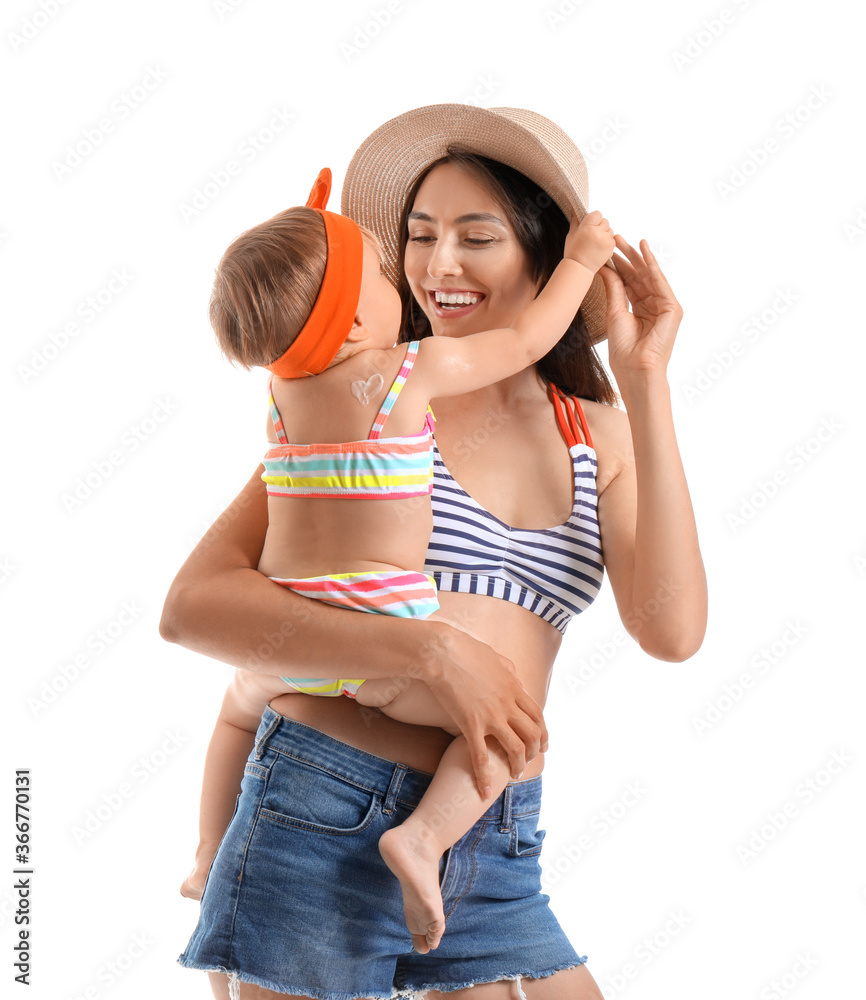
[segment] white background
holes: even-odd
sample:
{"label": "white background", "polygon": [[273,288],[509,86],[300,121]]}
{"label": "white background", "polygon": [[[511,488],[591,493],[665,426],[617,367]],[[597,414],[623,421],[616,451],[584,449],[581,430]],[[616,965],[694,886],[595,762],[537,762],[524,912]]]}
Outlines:
{"label": "white background", "polygon": [[[189,550],[256,467],[262,438],[263,376],[234,370],[220,357],[205,317],[210,281],[222,250],[240,231],[305,198],[319,167],[332,166],[337,193],[352,152],[377,125],[414,106],[451,101],[531,108],[557,121],[588,154],[591,201],[631,243],[648,238],[686,312],[669,372],[677,425],[712,593],[709,629],[701,652],[682,665],[656,661],[622,638],[609,587],[567,633],[551,688],[543,866],[556,912],[608,998],[861,997],[865,908],[861,614],[866,590],[866,530],[862,526],[862,297],[866,242],[861,37],[838,2],[668,3],[537,2],[515,4],[378,0],[308,5],[263,0],[217,3],[15,0],[3,9],[3,201],[0,214],[5,360],[0,373],[4,481],[1,547],[5,717],[0,906],[3,995],[25,995],[13,980],[13,769],[33,769],[33,984],[26,995],[46,1000],[209,997],[205,976],[174,965],[195,924],[197,905],[177,894],[195,848],[202,758],[230,668],[162,642],[156,629],[166,589]],[[76,164],[67,153],[96,129],[102,140]],[[223,189],[206,186],[234,158],[243,168]],[[185,211],[197,191],[209,190],[203,210]]]}

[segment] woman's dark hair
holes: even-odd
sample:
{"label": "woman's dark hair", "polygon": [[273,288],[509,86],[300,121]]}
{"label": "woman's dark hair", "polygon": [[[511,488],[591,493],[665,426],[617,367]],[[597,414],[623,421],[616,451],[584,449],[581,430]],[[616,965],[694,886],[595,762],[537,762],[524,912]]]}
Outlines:
{"label": "woman's dark hair", "polygon": [[[401,264],[399,288],[403,309],[400,342],[407,342],[431,335],[429,321],[411,292],[402,267],[408,238],[408,215],[412,211],[419,188],[431,170],[444,163],[455,163],[473,174],[491,193],[502,206],[529,261],[534,282],[546,282],[561,259],[569,226],[568,220],[550,196],[525,175],[502,163],[470,152],[458,146],[449,146],[446,155],[433,163],[419,177],[409,192],[401,216],[399,230],[399,260]],[[568,394],[610,405],[616,405],[617,397],[609,378],[590,340],[582,313],[579,309],[569,328],[553,349],[538,362],[538,370],[543,379]]]}

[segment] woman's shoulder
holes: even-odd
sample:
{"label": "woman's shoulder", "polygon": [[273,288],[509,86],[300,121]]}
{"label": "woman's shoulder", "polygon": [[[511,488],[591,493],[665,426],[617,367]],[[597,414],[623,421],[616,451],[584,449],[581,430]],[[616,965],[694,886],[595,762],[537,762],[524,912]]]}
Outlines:
{"label": "woman's shoulder", "polygon": [[591,400],[579,399],[583,410],[592,439],[597,461],[597,477],[599,494],[623,469],[633,466],[634,461],[632,437],[628,416],[621,408]]}
{"label": "woman's shoulder", "polygon": [[615,444],[620,443],[626,438],[630,439],[630,427],[627,415],[620,407],[578,397],[572,397],[578,400],[585,416],[593,440],[610,438]]}

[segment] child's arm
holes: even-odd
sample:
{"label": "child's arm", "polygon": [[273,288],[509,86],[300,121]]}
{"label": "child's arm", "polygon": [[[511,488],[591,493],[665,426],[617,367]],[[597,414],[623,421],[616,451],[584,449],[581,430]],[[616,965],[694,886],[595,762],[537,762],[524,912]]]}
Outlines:
{"label": "child's arm", "polygon": [[511,327],[486,331],[458,338],[429,337],[422,340],[415,366],[416,378],[425,382],[430,398],[462,394],[499,381],[524,369],[548,353],[562,337],[573,320],[597,270],[609,259],[615,247],[614,233],[599,211],[592,211],[577,227],[573,218],[564,249],[564,257],[541,292],[516,318]]}

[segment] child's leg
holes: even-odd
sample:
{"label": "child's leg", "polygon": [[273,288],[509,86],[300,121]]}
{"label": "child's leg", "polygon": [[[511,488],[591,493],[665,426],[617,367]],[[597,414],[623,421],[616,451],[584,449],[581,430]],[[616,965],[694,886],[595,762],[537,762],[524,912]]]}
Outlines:
{"label": "child's leg", "polygon": [[435,726],[459,733],[454,727],[453,719],[445,711],[425,683],[405,676],[399,677],[367,679],[356,689],[355,700],[361,705],[380,708],[385,715],[396,720],[417,725]]}
{"label": "child's leg", "polygon": [[401,883],[406,921],[416,952],[425,953],[437,948],[445,928],[444,912],[439,882],[438,866],[442,854],[470,829],[502,792],[510,778],[510,762],[499,744],[493,737],[487,739],[491,768],[491,795],[482,798],[475,779],[467,742],[424,683],[406,678],[386,678],[366,681],[357,689],[356,700],[364,704],[381,708],[384,714],[403,722],[438,726],[456,736],[444,753],[430,786],[413,812],[403,824],[384,833],[378,844],[383,858]]}
{"label": "child's leg", "polygon": [[488,737],[492,794],[485,799],[479,793],[472,769],[468,745],[464,737],[459,734],[445,751],[429,787],[413,812],[404,823],[385,832],[379,840],[379,849],[385,862],[401,883],[406,921],[416,952],[425,953],[438,947],[445,928],[444,910],[439,882],[439,862],[444,852],[461,838],[486,811],[501,793],[510,779],[509,760],[496,740]]}
{"label": "child's leg", "polygon": [[246,761],[254,744],[255,736],[264,708],[272,698],[287,691],[287,687],[279,678],[256,674],[243,670],[236,670],[234,678],[227,689],[207,752],[204,770],[199,820],[200,840],[193,870],[181,885],[181,894],[194,899],[201,899],[208,872],[220,842],[233,814],[236,797],[239,791]]}

